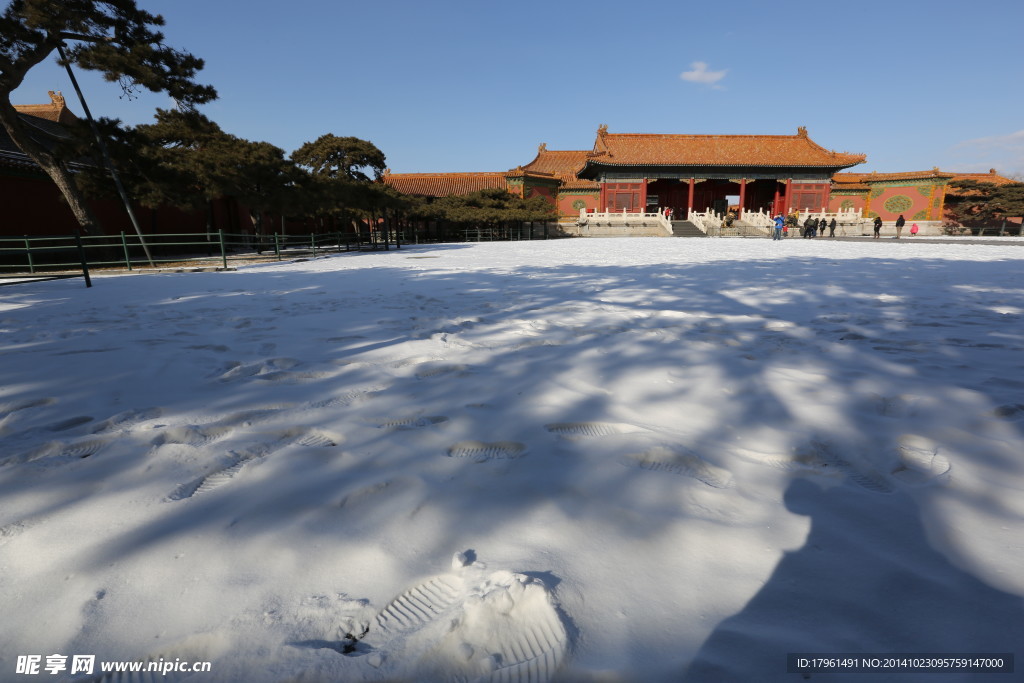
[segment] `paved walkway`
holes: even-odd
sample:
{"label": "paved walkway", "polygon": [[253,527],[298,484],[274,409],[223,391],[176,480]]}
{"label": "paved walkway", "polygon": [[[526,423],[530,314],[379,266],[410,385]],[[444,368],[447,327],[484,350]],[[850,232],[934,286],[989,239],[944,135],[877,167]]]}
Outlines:
{"label": "paved walkway", "polygon": [[[974,245],[1019,246],[1024,247],[1024,239],[1012,237],[1001,238],[997,237],[987,238],[966,238],[935,236],[918,236],[914,237],[904,237],[897,241],[902,243],[913,242],[952,244],[958,244],[967,246]],[[814,237],[815,240],[856,242],[872,242],[887,243],[895,241],[893,237],[882,237],[876,240],[869,236],[838,236],[832,237]],[[791,236],[785,239],[804,239],[798,235]],[[763,236],[757,236],[758,239],[768,239]],[[755,238],[753,235],[745,238]]]}

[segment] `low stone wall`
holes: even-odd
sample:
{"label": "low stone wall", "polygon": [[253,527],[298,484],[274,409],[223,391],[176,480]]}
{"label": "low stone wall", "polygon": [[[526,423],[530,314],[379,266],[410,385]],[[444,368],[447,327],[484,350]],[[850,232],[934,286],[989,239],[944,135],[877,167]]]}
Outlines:
{"label": "low stone wall", "polygon": [[[902,231],[902,237],[909,237],[911,226],[916,223],[919,228],[918,236],[942,236],[942,221],[912,221],[908,220]],[[874,233],[872,221],[866,220],[859,226],[841,226],[846,232],[837,227],[836,235],[854,236],[859,235],[872,236]],[[894,237],[896,234],[895,221],[883,221],[880,235],[884,237]]]}
{"label": "low stone wall", "polygon": [[[669,237],[660,225],[610,225],[602,221],[596,224],[592,221],[586,225],[580,226],[574,222],[559,223],[557,232],[564,236],[583,237]],[[943,236],[941,221],[908,221],[903,230],[902,237],[909,238],[911,225],[917,223],[919,229],[918,236]],[[836,236],[873,236],[873,223],[866,219],[861,225],[838,225],[836,231]],[[896,233],[894,221],[885,221],[879,234],[884,237],[894,237]],[[722,236],[740,236],[734,227],[728,235],[723,231]],[[765,231],[755,230],[751,228],[750,233],[768,233]]]}
{"label": "low stone wall", "polygon": [[603,221],[599,224],[578,225],[574,223],[560,223],[559,226],[562,231],[574,238],[672,238],[671,234],[665,233],[665,228],[655,223],[651,225],[607,225]]}

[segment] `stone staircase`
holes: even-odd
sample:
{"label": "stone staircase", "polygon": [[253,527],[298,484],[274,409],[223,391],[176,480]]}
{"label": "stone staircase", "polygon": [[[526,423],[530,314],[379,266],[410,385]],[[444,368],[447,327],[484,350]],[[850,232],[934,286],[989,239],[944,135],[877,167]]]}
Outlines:
{"label": "stone staircase", "polygon": [[753,237],[751,236],[761,237],[770,236],[771,230],[770,228],[754,225],[746,222],[740,219],[736,219],[731,227],[723,227],[721,230],[721,236],[726,237]]}
{"label": "stone staircase", "polygon": [[679,237],[708,237],[698,226],[691,222],[686,220],[675,220],[671,222],[674,236]]}

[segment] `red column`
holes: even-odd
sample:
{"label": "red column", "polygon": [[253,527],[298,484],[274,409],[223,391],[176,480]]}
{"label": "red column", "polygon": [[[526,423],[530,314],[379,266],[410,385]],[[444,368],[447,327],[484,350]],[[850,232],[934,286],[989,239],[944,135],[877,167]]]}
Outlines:
{"label": "red column", "polygon": [[694,196],[695,184],[695,180],[692,176],[689,180],[688,192],[687,207],[687,213],[693,209]]}
{"label": "red column", "polygon": [[780,198],[779,187],[779,183],[777,180],[776,183],[774,198],[772,205],[772,213],[776,215],[785,215],[785,213],[782,209],[779,202]]}
{"label": "red column", "polygon": [[742,178],[740,184],[740,188],[739,209],[737,213],[737,218],[742,218],[743,212],[745,205],[746,178]]}

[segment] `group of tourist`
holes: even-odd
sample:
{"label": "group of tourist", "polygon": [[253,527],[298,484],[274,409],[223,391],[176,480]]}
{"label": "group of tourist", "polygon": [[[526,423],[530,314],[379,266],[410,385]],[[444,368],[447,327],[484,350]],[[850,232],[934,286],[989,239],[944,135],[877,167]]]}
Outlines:
{"label": "group of tourist", "polygon": [[808,216],[803,225],[803,237],[806,239],[817,237],[820,230],[820,236],[824,236],[826,227],[830,229],[830,237],[834,237],[835,230],[837,226],[837,221],[834,217],[830,222],[823,218],[819,219],[812,216]]}
{"label": "group of tourist", "polygon": [[[895,228],[896,234],[894,239],[900,239],[902,235],[902,231],[905,226],[906,221],[904,216],[901,213],[895,222]],[[873,222],[873,239],[880,239],[880,232],[883,222],[881,218],[876,216]],[[910,229],[911,236],[917,235],[919,231],[918,225],[915,222]]]}
{"label": "group of tourist", "polygon": [[[830,221],[823,217],[819,219],[809,215],[803,223],[801,233],[803,238],[808,239],[824,235],[827,227],[829,231],[829,237],[835,237],[835,231],[838,223],[834,216]],[[793,213],[785,218],[781,215],[775,215],[772,236],[772,240],[780,240],[787,236],[791,229],[795,232],[799,226],[797,214]],[[902,213],[895,222],[896,232],[895,239],[900,239],[906,222]],[[881,218],[876,216],[873,223],[874,232],[873,239],[880,239],[880,232],[883,222]],[[915,222],[909,231],[912,236],[918,234],[919,228]]]}
{"label": "group of tourist", "polygon": [[[819,219],[809,215],[804,222],[801,233],[803,238],[807,239],[825,235],[826,227],[829,231],[829,237],[835,237],[835,231],[838,223],[834,216],[830,221],[824,218]],[[772,240],[780,240],[789,234],[791,228],[794,232],[799,228],[798,215],[794,213],[786,217],[778,214],[774,219],[774,225],[772,231]]]}

